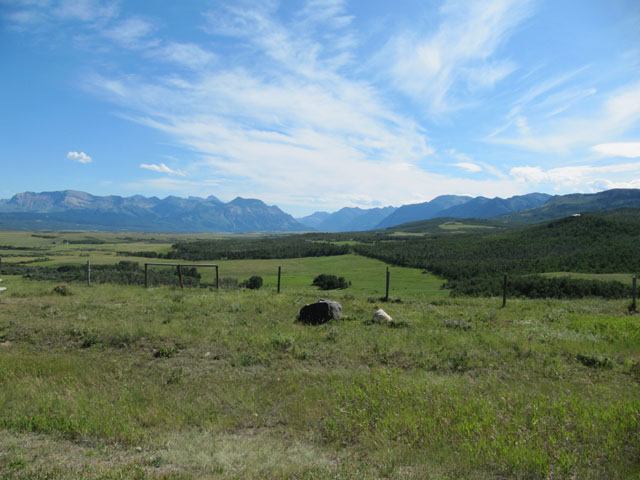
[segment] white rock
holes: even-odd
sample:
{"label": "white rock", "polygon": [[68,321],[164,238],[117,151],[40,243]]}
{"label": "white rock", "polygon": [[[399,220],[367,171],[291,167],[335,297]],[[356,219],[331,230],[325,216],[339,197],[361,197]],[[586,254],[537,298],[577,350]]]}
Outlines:
{"label": "white rock", "polygon": [[375,312],[373,316],[373,320],[379,322],[383,321],[387,321],[387,322],[392,320],[392,317],[387,314],[383,309],[379,309],[379,310]]}

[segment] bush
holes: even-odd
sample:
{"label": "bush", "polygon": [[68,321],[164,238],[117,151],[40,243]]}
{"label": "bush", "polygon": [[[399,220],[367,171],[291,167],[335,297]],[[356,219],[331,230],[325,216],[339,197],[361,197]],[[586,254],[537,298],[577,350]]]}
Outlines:
{"label": "bush", "polygon": [[263,284],[263,281],[262,277],[258,276],[252,276],[250,279],[243,281],[240,285],[241,288],[256,289],[256,290],[261,288]]}
{"label": "bush", "polygon": [[347,282],[344,277],[337,277],[334,275],[323,274],[319,275],[313,280],[312,285],[317,286],[322,290],[344,289],[351,285],[351,282]]}
{"label": "bush", "polygon": [[53,288],[53,293],[55,293],[62,296],[67,296],[72,295],[71,289],[70,289],[68,285],[64,284],[57,286]]}

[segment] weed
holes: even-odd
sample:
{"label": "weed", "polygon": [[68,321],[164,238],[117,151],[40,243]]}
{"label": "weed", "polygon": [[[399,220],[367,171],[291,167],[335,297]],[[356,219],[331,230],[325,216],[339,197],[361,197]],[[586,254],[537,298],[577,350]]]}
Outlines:
{"label": "weed", "polygon": [[94,332],[85,332],[82,339],[81,348],[88,348],[98,343],[98,337],[96,333]]}
{"label": "weed", "polygon": [[295,340],[291,337],[276,336],[270,340],[270,344],[273,349],[278,352],[285,353],[290,351],[294,349],[295,344]]}
{"label": "weed", "polygon": [[174,345],[168,346],[161,346],[153,350],[153,358],[169,358],[177,354],[179,351],[178,347]]}
{"label": "weed", "polygon": [[455,352],[451,354],[448,359],[449,361],[451,371],[455,373],[461,373],[465,372],[469,370],[469,357],[466,350],[461,352]]}
{"label": "weed", "polygon": [[459,329],[464,331],[471,330],[473,326],[469,320],[463,319],[445,319],[443,323],[446,328]]}
{"label": "weed", "polygon": [[70,288],[67,284],[60,284],[53,288],[52,292],[58,295],[65,296],[67,296],[74,294],[73,293]]}
{"label": "weed", "polygon": [[327,332],[325,336],[325,340],[329,342],[335,343],[337,341],[338,335],[338,330],[335,326],[331,326]]}
{"label": "weed", "polygon": [[591,355],[578,354],[576,357],[579,362],[588,367],[593,368],[613,368],[613,362],[609,358]]}
{"label": "weed", "polygon": [[182,376],[183,371],[182,367],[178,367],[171,370],[170,374],[166,382],[168,385],[180,383]]}

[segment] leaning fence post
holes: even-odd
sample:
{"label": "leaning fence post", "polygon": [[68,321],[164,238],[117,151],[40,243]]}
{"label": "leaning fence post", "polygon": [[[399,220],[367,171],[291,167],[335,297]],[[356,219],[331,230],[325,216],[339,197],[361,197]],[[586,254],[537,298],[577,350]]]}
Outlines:
{"label": "leaning fence post", "polygon": [[278,270],[277,287],[277,293],[280,293],[281,277],[281,266],[278,266]]}
{"label": "leaning fence post", "polygon": [[633,276],[632,281],[632,311],[636,312],[636,308],[637,288],[636,290],[637,284],[637,276]]}
{"label": "leaning fence post", "polygon": [[145,288],[148,288],[148,263],[145,263]]}
{"label": "leaning fence post", "polygon": [[88,286],[91,286],[91,269],[90,260],[87,260],[87,282]]}
{"label": "leaning fence post", "polygon": [[177,267],[179,279],[180,287],[182,289],[184,289],[183,277],[182,275],[181,264],[178,264]]}
{"label": "leaning fence post", "polygon": [[384,301],[388,301],[389,299],[389,293],[390,277],[390,273],[388,265],[386,268],[386,291]]}
{"label": "leaning fence post", "polygon": [[219,269],[218,265],[215,266],[216,274],[216,290],[219,290]]}
{"label": "leaning fence post", "polygon": [[504,275],[503,286],[503,298],[502,307],[503,309],[506,305],[507,291],[507,274]]}

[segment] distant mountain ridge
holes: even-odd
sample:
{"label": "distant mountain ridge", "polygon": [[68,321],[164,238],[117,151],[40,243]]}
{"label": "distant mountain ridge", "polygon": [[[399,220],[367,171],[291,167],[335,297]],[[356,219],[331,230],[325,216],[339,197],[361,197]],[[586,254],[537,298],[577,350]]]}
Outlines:
{"label": "distant mountain ridge", "polygon": [[420,222],[438,218],[463,218],[490,219],[492,224],[533,223],[590,211],[598,211],[622,208],[640,208],[640,189],[614,189],[593,194],[574,194],[553,196],[537,193],[515,196],[506,199],[449,195],[438,196],[429,202],[392,207],[365,209],[354,207],[345,207],[333,213],[319,212],[296,220],[276,206],[269,206],[260,200],[238,197],[227,203],[212,195],[206,198],[169,196],[163,199],[136,195],[130,197],[110,196],[96,196],[85,192],[70,190],[38,193],[30,192],[19,193],[7,200],[0,200],[0,229],[31,230],[62,230],[66,229],[110,231],[135,231],[187,233],[210,232],[237,233],[277,231],[292,232],[315,230],[332,232],[359,231],[390,228],[413,221],[411,228],[420,230]]}
{"label": "distant mountain ridge", "polygon": [[402,206],[378,224],[377,229],[387,228],[406,223],[441,217],[468,218],[488,218],[516,211],[533,208],[542,205],[550,199],[551,195],[539,193],[532,193],[519,196],[515,196],[505,199],[498,197],[491,199],[482,196],[473,198],[466,196],[446,195],[437,197],[429,202]]}
{"label": "distant mountain ridge", "polygon": [[373,229],[385,218],[391,214],[398,208],[389,206],[381,208],[362,209],[357,207],[345,207],[333,213],[323,212],[318,212],[306,217],[295,219],[298,221],[316,230],[330,232],[359,231],[364,231]]}
{"label": "distant mountain ridge", "polygon": [[194,197],[184,198],[170,196],[163,199],[138,195],[130,197],[108,196],[95,196],[85,192],[68,190],[42,193],[27,192],[17,194],[8,200],[0,200],[0,228],[11,229],[88,229],[112,231],[187,232],[217,232],[240,233],[260,231],[301,231],[309,229],[275,206],[268,206],[259,200],[238,197],[230,202],[224,203],[214,196],[203,198]]}
{"label": "distant mountain ridge", "polygon": [[536,208],[524,209],[496,217],[496,220],[524,223],[533,223],[560,218],[580,213],[611,210],[622,208],[640,208],[640,189],[613,189],[591,194],[571,194],[554,196],[542,205]]}

